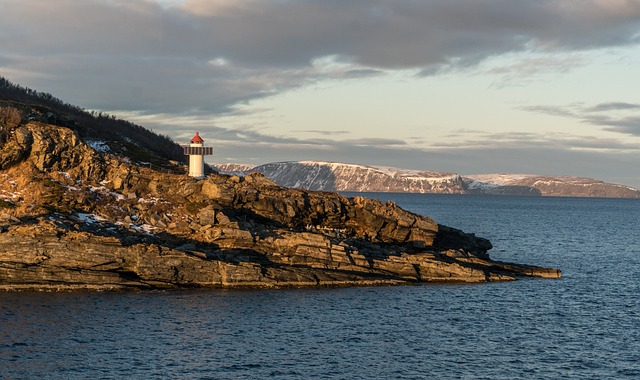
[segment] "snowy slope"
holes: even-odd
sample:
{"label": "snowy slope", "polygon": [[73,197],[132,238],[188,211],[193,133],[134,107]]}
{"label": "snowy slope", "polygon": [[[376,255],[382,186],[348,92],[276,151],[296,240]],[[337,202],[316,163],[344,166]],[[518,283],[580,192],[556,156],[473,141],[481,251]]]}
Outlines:
{"label": "snowy slope", "polygon": [[532,174],[486,174],[461,176],[455,173],[405,169],[380,166],[372,166],[320,161],[294,161],[271,163],[258,166],[236,164],[220,164],[215,166],[223,173],[244,175],[253,172],[261,172],[278,184],[288,187],[329,191],[432,193],[549,196],[603,197],[640,198],[640,191],[626,186],[606,183],[595,179],[563,176],[544,176]]}
{"label": "snowy slope", "polygon": [[386,167],[379,167],[329,162],[311,161],[301,161],[297,162],[285,162],[271,163],[254,167],[251,172],[261,172],[278,184],[289,187],[329,191],[383,192],[447,193],[463,193],[464,189],[460,175],[452,173],[410,170]]}
{"label": "snowy slope", "polygon": [[464,175],[465,179],[470,179],[479,185],[507,186],[515,183],[529,177],[533,177],[536,175],[526,174],[479,174],[477,175]]}
{"label": "snowy slope", "polygon": [[467,175],[463,179],[469,192],[476,192],[490,194],[505,194],[528,193],[532,195],[553,196],[598,197],[631,198],[640,198],[640,192],[636,189],[623,185],[613,184],[590,178],[566,176],[547,176],[527,174],[484,174],[482,175]]}
{"label": "snowy slope", "polygon": [[256,166],[251,164],[231,163],[224,163],[220,164],[214,164],[213,167],[217,169],[220,173],[229,174],[239,174],[243,175],[255,167]]}

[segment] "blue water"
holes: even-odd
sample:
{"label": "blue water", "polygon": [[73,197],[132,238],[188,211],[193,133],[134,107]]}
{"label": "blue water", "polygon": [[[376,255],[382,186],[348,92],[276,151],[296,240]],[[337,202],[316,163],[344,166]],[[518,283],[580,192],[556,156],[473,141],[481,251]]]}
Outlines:
{"label": "blue water", "polygon": [[562,268],[564,276],[561,280],[528,279],[515,282],[472,285],[440,285],[335,289],[161,291],[130,293],[0,293],[0,379],[136,378],[239,379],[253,378],[384,379],[456,378],[475,379],[640,378],[640,245],[638,241],[640,201],[635,200],[395,194],[369,194],[384,200],[389,199],[410,210],[431,216],[439,222],[488,238],[495,244],[490,256],[496,259]]}

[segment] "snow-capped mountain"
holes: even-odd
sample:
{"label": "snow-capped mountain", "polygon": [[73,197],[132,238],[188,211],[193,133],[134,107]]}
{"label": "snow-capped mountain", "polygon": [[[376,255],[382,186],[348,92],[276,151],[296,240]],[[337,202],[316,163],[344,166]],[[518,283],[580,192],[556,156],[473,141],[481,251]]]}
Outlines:
{"label": "snow-capped mountain", "polygon": [[469,192],[473,192],[489,194],[504,194],[525,193],[529,192],[533,195],[554,196],[597,197],[628,198],[640,198],[640,192],[636,189],[623,185],[607,183],[596,179],[580,177],[564,176],[547,176],[527,174],[484,174],[482,175],[468,175],[463,178]]}
{"label": "snow-capped mountain", "polygon": [[545,176],[529,174],[490,174],[462,176],[456,173],[406,169],[330,162],[309,161],[271,163],[257,166],[234,164],[218,164],[214,166],[222,173],[242,175],[254,172],[260,172],[278,184],[288,187],[328,191],[377,192],[440,193],[457,194],[484,194],[507,195],[598,197],[629,198],[640,198],[640,191],[627,186],[612,184],[589,178],[558,176]]}
{"label": "snow-capped mountain", "polygon": [[[412,170],[386,167],[379,167],[329,162],[307,161],[285,162],[271,163],[257,166],[245,172],[260,172],[278,184],[288,187],[327,191],[382,192],[442,193],[464,193],[465,191],[461,177],[454,173]],[[238,175],[237,170],[228,170],[235,168],[224,165],[214,165],[222,172],[233,172]]]}
{"label": "snow-capped mountain", "polygon": [[212,166],[221,173],[228,174],[243,175],[247,173],[252,169],[256,167],[256,165],[237,163],[225,163],[221,164],[216,164]]}

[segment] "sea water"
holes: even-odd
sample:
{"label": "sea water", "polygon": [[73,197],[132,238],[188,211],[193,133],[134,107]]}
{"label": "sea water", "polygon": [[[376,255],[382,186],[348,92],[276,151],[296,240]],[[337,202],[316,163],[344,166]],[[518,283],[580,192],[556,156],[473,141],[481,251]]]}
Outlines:
{"label": "sea water", "polygon": [[0,379],[93,379],[108,378],[263,379],[401,379],[446,378],[477,379],[640,378],[640,285],[639,200],[399,194],[374,193],[365,195],[391,201],[411,211],[431,216],[438,222],[490,239],[495,247],[490,252],[493,259],[560,268],[564,278],[557,280],[536,279],[469,285],[438,285],[325,289],[157,291],[117,293],[104,292],[44,293],[30,292],[0,293]]}

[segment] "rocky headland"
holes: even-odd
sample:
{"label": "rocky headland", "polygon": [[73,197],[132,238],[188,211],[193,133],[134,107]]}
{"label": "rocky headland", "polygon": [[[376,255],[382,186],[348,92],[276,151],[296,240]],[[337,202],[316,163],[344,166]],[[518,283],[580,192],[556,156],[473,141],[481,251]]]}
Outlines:
{"label": "rocky headland", "polygon": [[414,284],[433,282],[479,282],[515,279],[522,276],[556,278],[561,277],[560,270],[492,261],[487,254],[492,245],[488,240],[438,224],[432,219],[405,211],[395,204],[359,197],[347,198],[338,194],[286,188],[275,184],[260,173],[243,176],[213,174],[202,181],[180,174],[164,173],[135,163],[128,159],[92,148],[73,127],[50,124],[35,120],[23,120],[13,125],[3,124],[0,130],[0,288],[9,290],[132,289],[200,287],[285,287]]}

